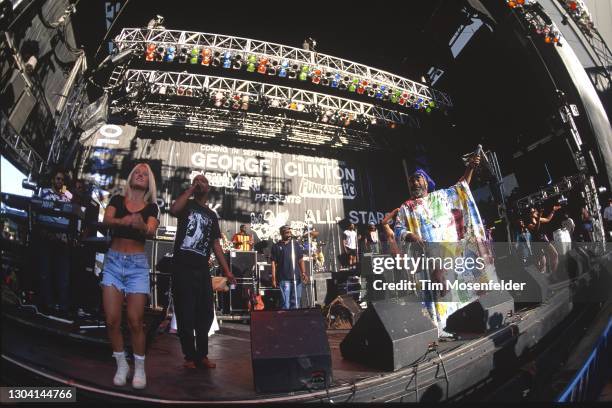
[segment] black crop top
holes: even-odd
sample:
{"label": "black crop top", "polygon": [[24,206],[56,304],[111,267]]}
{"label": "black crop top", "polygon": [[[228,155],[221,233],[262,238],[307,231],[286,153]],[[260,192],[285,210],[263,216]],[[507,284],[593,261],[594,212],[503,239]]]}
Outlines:
{"label": "black crop top", "polygon": [[[113,238],[117,237],[130,239],[142,242],[144,243],[146,239],[143,233],[132,228],[131,227],[114,227],[112,233]],[[122,218],[131,213],[125,206],[125,198],[121,195],[114,195],[111,199],[108,205],[115,207],[116,210],[114,218]],[[142,217],[143,220],[146,224],[150,216],[157,219],[159,212],[158,204],[152,203],[148,203],[142,210],[138,212]]]}

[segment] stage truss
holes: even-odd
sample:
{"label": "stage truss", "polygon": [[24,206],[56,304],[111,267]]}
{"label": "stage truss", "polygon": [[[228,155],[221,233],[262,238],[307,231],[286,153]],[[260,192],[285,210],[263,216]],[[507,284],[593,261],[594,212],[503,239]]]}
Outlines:
{"label": "stage truss", "polygon": [[230,107],[235,105],[237,109],[249,110],[253,107],[275,107],[285,110],[318,114],[323,119],[325,112],[329,111],[343,118],[343,122],[358,121],[387,126],[394,124],[399,125],[405,125],[416,128],[420,126],[418,119],[411,115],[387,109],[370,104],[304,90],[256,82],[220,77],[183,73],[129,69],[125,75],[125,84],[128,94],[144,86],[148,87],[144,91],[149,94],[189,96],[204,103],[215,102],[223,106]]}
{"label": "stage truss", "polygon": [[358,63],[316,52],[273,43],[238,37],[224,35],[176,30],[137,28],[124,28],[114,40],[120,52],[129,48],[144,53],[149,44],[165,47],[175,47],[176,51],[184,47],[194,49],[206,48],[213,52],[217,52],[221,54],[231,53],[233,59],[238,54],[245,63],[252,54],[259,59],[263,59],[281,64],[286,61],[287,65],[295,65],[299,67],[308,67],[312,70],[320,70],[320,75],[329,74],[349,78],[371,86],[383,86],[389,90],[398,91],[403,94],[414,95],[422,99],[425,103],[434,102],[438,105],[448,108],[452,107],[452,101],[449,95],[426,85],[380,70]]}
{"label": "stage truss", "polygon": [[309,121],[256,113],[246,114],[240,111],[226,110],[209,107],[188,106],[176,104],[147,102],[142,104],[135,104],[133,108],[136,115],[134,122],[139,128],[168,129],[179,129],[179,136],[202,140],[217,135],[231,135],[231,139],[234,143],[247,142],[257,145],[271,144],[316,152],[318,148],[340,149],[358,151],[367,151],[389,149],[389,145],[365,131],[335,126]]}

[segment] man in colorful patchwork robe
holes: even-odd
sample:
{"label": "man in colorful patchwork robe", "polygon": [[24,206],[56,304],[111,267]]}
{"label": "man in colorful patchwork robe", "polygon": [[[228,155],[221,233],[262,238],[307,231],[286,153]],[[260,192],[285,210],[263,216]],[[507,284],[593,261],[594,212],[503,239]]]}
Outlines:
{"label": "man in colorful patchwork robe", "polygon": [[[416,280],[429,280],[442,283],[445,287],[441,292],[430,291],[423,287],[420,288],[424,303],[438,329],[440,337],[448,337],[452,335],[444,331],[446,320],[452,313],[478,298],[478,292],[448,288],[447,282],[497,282],[490,246],[486,239],[484,226],[473,197],[469,188],[469,184],[474,170],[480,163],[479,155],[474,155],[470,159],[465,173],[458,183],[446,189],[435,190],[435,184],[423,169],[418,169],[409,177],[410,198],[400,208],[397,214],[394,231],[399,247],[403,248],[403,242],[413,242],[418,243],[426,257],[433,259],[455,260],[472,258],[474,262],[468,262],[472,268],[463,267],[459,268],[456,262],[450,269],[446,261],[441,268],[439,262],[417,273]],[[480,257],[480,265],[475,261]]]}

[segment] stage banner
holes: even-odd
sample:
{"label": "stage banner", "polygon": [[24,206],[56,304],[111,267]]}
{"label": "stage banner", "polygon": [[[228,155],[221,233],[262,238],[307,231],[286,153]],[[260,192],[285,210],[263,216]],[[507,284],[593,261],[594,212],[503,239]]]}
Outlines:
{"label": "stage banner", "polygon": [[257,243],[264,242],[264,248],[280,238],[279,229],[284,224],[292,225],[295,235],[302,236],[312,228],[318,232],[317,243],[329,268],[338,268],[342,251],[343,231],[353,222],[364,237],[368,223],[378,224],[386,213],[400,206],[409,197],[401,161],[364,159],[345,161],[339,159],[190,142],[135,137],[136,128],[129,126],[105,125],[87,142],[81,175],[96,186],[106,202],[114,194],[122,192],[126,177],[136,162],[146,162],[151,166],[158,185],[158,204],[161,211],[160,226],[176,226],[176,219],[168,213],[171,204],[198,174],[205,174],[213,188],[209,198],[209,206],[219,217],[222,231],[230,240],[241,224],[247,224]]}
{"label": "stage banner", "polygon": [[79,173],[87,182],[96,187],[103,201],[107,201],[110,195],[120,191],[127,174],[122,178],[122,169],[124,169],[124,161],[130,159],[130,146],[136,134],[137,128],[127,125],[104,124],[101,128],[83,142],[84,148],[84,155]]}

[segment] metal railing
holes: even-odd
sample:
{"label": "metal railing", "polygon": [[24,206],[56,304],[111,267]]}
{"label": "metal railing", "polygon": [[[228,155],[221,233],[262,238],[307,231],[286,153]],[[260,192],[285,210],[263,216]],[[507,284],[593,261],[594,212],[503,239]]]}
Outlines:
{"label": "metal railing", "polygon": [[564,391],[559,397],[556,402],[596,401],[601,390],[601,387],[607,379],[612,366],[610,360],[612,356],[610,352],[610,344],[609,335],[612,328],[612,319],[610,319],[607,326],[598,341],[593,350],[580,370],[575,375]]}

